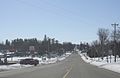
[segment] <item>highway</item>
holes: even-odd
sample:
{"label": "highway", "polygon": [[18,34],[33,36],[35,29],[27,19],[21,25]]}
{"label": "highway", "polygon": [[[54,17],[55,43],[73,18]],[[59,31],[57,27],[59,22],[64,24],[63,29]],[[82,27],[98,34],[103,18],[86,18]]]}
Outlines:
{"label": "highway", "polygon": [[83,61],[78,54],[73,54],[66,59],[64,61],[53,64],[45,65],[39,65],[35,67],[34,66],[32,67],[21,69],[14,70],[8,71],[0,72],[0,78],[120,78],[120,74],[118,73],[113,72],[105,69],[99,68],[95,66],[88,64]]}

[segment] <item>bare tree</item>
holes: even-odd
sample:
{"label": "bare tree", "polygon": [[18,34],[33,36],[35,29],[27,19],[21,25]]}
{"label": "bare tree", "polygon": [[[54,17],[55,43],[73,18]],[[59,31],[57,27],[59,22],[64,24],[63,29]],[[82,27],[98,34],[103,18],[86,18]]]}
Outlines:
{"label": "bare tree", "polygon": [[92,45],[93,45],[95,52],[94,53],[94,57],[98,56],[96,57],[98,57],[99,46],[99,42],[96,40],[97,41],[93,41]]}
{"label": "bare tree", "polygon": [[113,46],[114,44],[113,49],[113,54],[115,57],[114,61],[116,62],[117,60],[116,58],[118,54],[120,58],[120,47],[119,49],[120,45],[120,28],[116,28],[116,33],[115,30],[111,33],[111,39],[113,42]]}
{"label": "bare tree", "polygon": [[[120,29],[116,30],[115,40],[118,42],[120,41]],[[114,40],[114,30],[111,34],[111,40]]]}
{"label": "bare tree", "polygon": [[100,28],[99,27],[97,35],[99,36],[100,46],[101,46],[102,58],[102,60],[105,52],[105,50],[104,52],[106,42],[108,41],[109,34],[109,30],[108,29]]}
{"label": "bare tree", "polygon": [[120,41],[120,29],[118,29],[116,33],[116,40],[119,41]]}

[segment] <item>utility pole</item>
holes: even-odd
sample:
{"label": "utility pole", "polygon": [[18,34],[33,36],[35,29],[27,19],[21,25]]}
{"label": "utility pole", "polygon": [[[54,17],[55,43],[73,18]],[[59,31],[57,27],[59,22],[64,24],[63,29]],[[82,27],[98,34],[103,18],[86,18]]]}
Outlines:
{"label": "utility pole", "polygon": [[114,27],[114,51],[113,49],[114,57],[114,62],[116,62],[116,29],[119,24],[115,23],[114,24],[110,24]]}

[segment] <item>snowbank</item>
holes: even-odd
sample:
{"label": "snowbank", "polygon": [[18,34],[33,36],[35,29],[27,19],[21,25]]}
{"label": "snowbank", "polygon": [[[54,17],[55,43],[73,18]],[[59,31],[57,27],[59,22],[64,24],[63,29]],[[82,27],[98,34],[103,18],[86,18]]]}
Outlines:
{"label": "snowbank", "polygon": [[[99,67],[99,68],[103,68],[116,72],[120,73],[120,58],[117,58],[117,62],[115,64],[114,60],[114,57],[112,55],[111,59],[111,63],[107,63],[106,57],[105,56],[103,60],[102,60],[98,58],[92,58],[88,57],[85,53],[79,53],[81,52],[78,53],[84,61],[91,64]],[[108,60],[109,60],[109,59],[108,58]]]}
{"label": "snowbank", "polygon": [[103,68],[114,71],[120,73],[120,64],[107,64],[100,67]]}
{"label": "snowbank", "polygon": [[[15,62],[18,64],[8,65],[0,65],[0,71],[9,70],[14,69],[18,69],[28,67],[34,66],[32,65],[20,65],[19,63],[21,59],[32,58],[30,57],[13,57],[11,58],[7,58],[8,62]],[[39,64],[50,64],[55,63],[59,61],[61,61],[65,59],[67,59],[65,58],[71,55],[71,53],[68,53],[64,54],[64,55],[52,58],[43,57],[47,59],[46,60],[42,60],[42,56],[41,58],[39,57],[35,57],[32,59],[36,59],[39,60]],[[2,60],[4,60],[3,58]]]}
{"label": "snowbank", "polygon": [[18,69],[27,67],[31,67],[33,65],[22,65],[18,64],[15,64],[11,65],[1,65],[0,67],[0,71],[2,71],[14,69]]}

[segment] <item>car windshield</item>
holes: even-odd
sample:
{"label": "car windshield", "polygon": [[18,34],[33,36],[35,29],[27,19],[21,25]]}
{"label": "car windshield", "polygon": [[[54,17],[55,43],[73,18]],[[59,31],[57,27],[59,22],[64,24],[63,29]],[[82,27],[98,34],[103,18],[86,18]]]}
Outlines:
{"label": "car windshield", "polygon": [[0,78],[120,78],[120,24],[119,26],[120,20],[120,0],[0,0]]}

